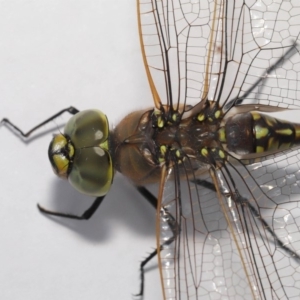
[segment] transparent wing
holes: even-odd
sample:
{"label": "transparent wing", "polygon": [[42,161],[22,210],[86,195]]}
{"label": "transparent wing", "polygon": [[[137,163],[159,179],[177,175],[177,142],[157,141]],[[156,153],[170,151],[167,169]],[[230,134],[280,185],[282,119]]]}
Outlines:
{"label": "transparent wing", "polygon": [[[299,152],[295,150],[267,158],[260,163],[246,164],[231,157],[226,165],[216,170],[211,166],[204,166],[188,157],[183,163],[168,166],[162,178],[160,196],[159,245],[164,245],[160,255],[163,288],[166,299],[298,299],[300,295],[299,259],[300,239],[298,222],[300,185],[299,166]],[[300,99],[298,75],[300,71],[300,60],[298,47],[300,26],[300,5],[291,1],[216,1],[153,1],[141,0],[139,4],[141,42],[145,65],[154,99],[155,106],[159,109],[163,103],[176,109],[181,104],[197,104],[206,99],[218,102],[225,110],[249,104],[262,105],[265,110],[279,108],[300,108]]]}
{"label": "transparent wing", "polygon": [[240,99],[239,104],[260,104],[286,108],[300,107],[300,85],[295,79],[295,74],[300,70],[299,54],[297,49],[277,65],[275,69],[268,69],[281,57],[299,40],[299,33],[300,19],[299,6],[296,2],[286,1],[281,2],[273,1],[254,0],[218,1],[182,1],[176,0],[168,1],[140,0],[139,5],[140,35],[145,64],[156,108],[160,108],[160,103],[172,105],[175,109],[179,103],[195,104],[204,99],[218,101],[221,107],[231,100]]}
{"label": "transparent wing", "polygon": [[[253,299],[250,284],[243,267],[243,263],[240,252],[245,251],[245,247],[238,249],[221,207],[215,191],[200,185],[186,180],[172,180],[168,181],[165,189],[161,215],[161,244],[165,243],[175,235],[175,240],[172,244],[165,246],[161,253],[163,284],[166,299],[187,299],[191,300],[200,299]],[[200,179],[205,185],[214,187],[212,180],[208,174]],[[169,214],[175,218],[176,224],[171,223]],[[172,175],[177,177],[175,169]],[[225,205],[225,197],[221,198]],[[228,207],[226,214],[230,213]]]}
{"label": "transparent wing", "polygon": [[[214,173],[218,184],[214,183],[212,175],[208,172],[198,174],[194,171],[192,177],[190,171],[196,165],[189,159],[169,170],[169,174],[162,197],[160,221],[160,245],[164,245],[160,255],[165,299],[298,299],[300,295],[300,224],[298,220],[300,212],[300,202],[299,149],[278,156],[270,157],[263,162],[246,166],[233,158],[222,168]],[[221,197],[216,193],[219,188]]]}
{"label": "transparent wing", "polygon": [[297,299],[300,295],[300,278],[298,274],[300,269],[300,244],[299,221],[299,202],[300,198],[299,177],[299,150],[289,150],[289,151],[265,158],[262,162],[243,166],[241,162],[234,159],[230,159],[227,166],[231,179],[227,181],[234,186],[234,190],[238,192],[238,197],[230,192],[230,197],[234,199],[237,210],[237,214],[238,225],[245,236],[248,252],[258,287],[261,299]]}
{"label": "transparent wing", "polygon": [[[298,5],[286,2],[276,3],[276,1],[223,1],[224,5],[223,9],[225,18],[219,21],[218,26],[220,30],[216,36],[214,48],[219,47],[220,51],[214,53],[208,96],[209,100],[216,100],[222,106],[232,100],[239,99],[238,104],[260,104],[286,108],[299,107],[299,92],[299,85],[289,79],[295,79],[295,73],[299,72],[299,54],[296,46],[295,51],[290,51],[293,46],[299,42],[299,32],[300,28],[299,9]],[[217,39],[219,34],[221,38]]]}
{"label": "transparent wing", "polygon": [[145,67],[151,76],[150,85],[153,92],[153,87],[151,83],[153,81],[160,97],[161,104],[167,104],[176,108],[179,103],[183,104],[187,103],[194,104],[198,102],[203,98],[203,94],[206,89],[207,79],[205,79],[207,66],[206,65],[206,57],[211,50],[209,44],[210,31],[213,26],[215,3],[204,1],[195,1],[194,3],[186,1],[155,1],[144,0],[139,1],[140,13],[140,28],[144,54]]}

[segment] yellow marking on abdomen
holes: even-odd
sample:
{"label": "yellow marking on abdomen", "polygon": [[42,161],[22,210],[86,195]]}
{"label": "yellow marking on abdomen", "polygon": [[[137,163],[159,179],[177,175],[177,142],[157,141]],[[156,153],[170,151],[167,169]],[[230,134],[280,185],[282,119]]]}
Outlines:
{"label": "yellow marking on abdomen", "polygon": [[268,128],[264,127],[259,127],[261,126],[257,125],[255,127],[255,135],[256,139],[260,139],[265,137],[267,136],[269,132]]}
{"label": "yellow marking on abdomen", "polygon": [[255,112],[251,112],[253,120],[255,120],[255,121],[260,119],[261,117],[261,115],[260,114]]}
{"label": "yellow marking on abdomen", "polygon": [[280,143],[279,150],[286,150],[291,148],[292,144],[290,143],[282,143],[281,145]]}
{"label": "yellow marking on abdomen", "polygon": [[273,137],[270,137],[268,140],[268,149],[269,151],[274,150],[278,150],[279,146],[279,142]]}
{"label": "yellow marking on abdomen", "polygon": [[289,128],[284,128],[286,129],[279,129],[275,130],[276,133],[280,135],[292,135],[293,131]]}
{"label": "yellow marking on abdomen", "polygon": [[296,139],[300,139],[300,126],[298,125],[296,125],[294,126],[295,130],[295,137]]}

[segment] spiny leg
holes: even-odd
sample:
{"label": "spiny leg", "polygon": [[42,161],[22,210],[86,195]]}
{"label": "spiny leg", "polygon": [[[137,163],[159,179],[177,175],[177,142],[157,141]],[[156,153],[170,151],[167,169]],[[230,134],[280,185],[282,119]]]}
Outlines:
{"label": "spiny leg", "polygon": [[105,197],[106,196],[101,196],[103,197],[97,197],[89,208],[81,215],[77,215],[62,213],[49,210],[48,210],[37,204],[37,206],[40,212],[50,215],[55,216],[66,218],[81,220],[86,220],[90,219],[95,212],[98,208],[102,202]]}
{"label": "spiny leg", "polygon": [[[18,127],[6,118],[3,118],[0,123],[5,125],[11,128],[21,135],[22,137],[26,138],[28,137],[34,132],[46,124],[52,121],[64,113],[67,112],[73,115],[77,114],[80,111],[74,107],[70,106],[70,107],[64,109],[60,111],[44,121],[37,125],[27,132],[25,133]],[[43,213],[50,215],[68,218],[82,220],[86,220],[90,219],[104,199],[104,195],[103,197],[97,197],[94,201],[92,205],[81,215],[80,216],[76,215],[62,213],[48,210],[37,204],[39,210]]]}
{"label": "spiny leg", "polygon": [[28,137],[34,132],[46,124],[52,121],[59,116],[66,112],[67,112],[73,115],[77,114],[80,111],[74,107],[70,106],[70,107],[64,109],[60,111],[54,115],[37,125],[27,132],[25,133],[18,127],[12,123],[9,119],[5,118],[2,119],[0,123],[6,125],[6,126],[11,128],[17,132],[23,137],[27,138]]}
{"label": "spiny leg", "polygon": [[[159,247],[159,250],[156,247],[154,251],[153,251],[141,262],[140,267],[140,274],[141,282],[140,289],[139,293],[134,295],[135,296],[139,297],[143,296],[144,290],[145,277],[144,276],[145,271],[144,269],[147,263],[154,257],[158,254],[158,251],[164,250],[164,247],[172,243],[175,239],[179,231],[178,229],[178,225],[175,219],[170,212],[166,211],[168,210],[164,208],[162,208],[162,210],[167,220],[168,225],[172,232],[172,237],[170,238]],[[144,187],[140,186],[136,186],[136,188],[143,197],[156,209],[158,204],[157,198],[147,189]]]}

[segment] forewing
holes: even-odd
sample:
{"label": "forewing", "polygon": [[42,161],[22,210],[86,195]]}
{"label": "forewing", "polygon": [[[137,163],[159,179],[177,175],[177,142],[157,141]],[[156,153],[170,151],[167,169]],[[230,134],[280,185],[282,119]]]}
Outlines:
{"label": "forewing", "polygon": [[[140,26],[142,49],[146,70],[151,77],[149,81],[152,90],[157,89],[162,104],[172,105],[175,110],[179,104],[196,104],[202,99],[206,97],[207,91],[208,74],[211,74],[206,63],[206,59],[212,51],[209,41],[211,28],[215,26],[216,15],[214,11],[218,10],[218,18],[223,16],[218,4],[210,1],[181,1],[177,0],[163,1],[157,1],[144,0],[139,1],[140,15]],[[151,84],[154,83],[155,87]]]}
{"label": "forewing", "polygon": [[[223,69],[221,64],[221,71],[213,100],[220,101],[220,105],[224,105],[231,101],[239,100],[235,104],[259,104],[285,108],[300,108],[300,88],[299,83],[295,81],[295,74],[300,71],[299,56],[299,33],[300,29],[299,4],[294,2],[260,1],[227,1],[227,19],[224,25],[224,45],[222,53],[224,64]],[[232,107],[228,103],[227,108]]]}
{"label": "forewing", "polygon": [[[295,2],[286,1],[278,2],[246,0],[226,1],[181,1],[177,0],[167,1],[141,0],[139,4],[140,36],[144,61],[154,98],[155,106],[159,109],[159,103],[172,105],[174,109],[179,104],[195,104],[205,99],[216,101],[222,106],[228,103],[226,110],[234,104],[256,104],[269,105],[274,107],[293,108],[300,106],[300,87],[298,82],[294,80],[296,73],[300,70],[298,45],[300,24],[299,5]],[[296,48],[280,62],[274,70],[269,68],[287,53],[293,44]]]}

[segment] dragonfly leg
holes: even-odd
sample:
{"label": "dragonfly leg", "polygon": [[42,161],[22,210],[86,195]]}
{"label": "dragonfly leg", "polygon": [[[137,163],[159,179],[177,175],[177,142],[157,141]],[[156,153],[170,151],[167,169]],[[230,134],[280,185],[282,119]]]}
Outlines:
{"label": "dragonfly leg", "polygon": [[80,216],[76,215],[69,214],[52,211],[48,210],[37,204],[37,206],[40,211],[41,212],[45,214],[67,218],[81,220],[86,220],[90,219],[102,202],[105,197],[106,196],[101,196],[103,197],[97,197],[94,201],[92,205],[81,215]]}
{"label": "dragonfly leg", "polygon": [[59,116],[66,112],[70,113],[70,114],[74,115],[80,111],[74,107],[70,106],[70,107],[64,109],[60,111],[54,115],[42,122],[36,126],[32,128],[32,129],[25,133],[19,128],[15,125],[8,119],[7,118],[3,118],[0,123],[1,124],[3,124],[20,134],[21,136],[25,138],[29,137],[32,133],[41,127],[50,122]]}
{"label": "dragonfly leg", "polygon": [[[64,113],[67,112],[73,115],[78,114],[79,110],[72,106],[69,107],[64,109],[60,111],[44,121],[37,125],[27,132],[26,133],[24,132],[18,127],[6,118],[3,118],[0,123],[5,125],[18,133],[23,137],[25,138],[29,137],[32,133],[46,124],[52,121]],[[95,200],[89,209],[88,209],[80,216],[50,211],[42,207],[38,204],[38,208],[41,212],[46,214],[51,215],[69,218],[82,220],[86,220],[90,218],[92,216],[99,206],[104,198],[105,197],[99,197],[95,199]]]}
{"label": "dragonfly leg", "polygon": [[[164,216],[167,220],[168,225],[172,232],[172,236],[165,242],[161,245],[160,244],[159,250],[157,248],[149,254],[148,255],[140,264],[140,276],[141,280],[140,289],[139,293],[134,295],[135,296],[139,297],[143,296],[144,290],[145,276],[144,278],[146,264],[154,257],[158,254],[158,251],[164,250],[164,247],[172,243],[176,237],[179,231],[178,229],[178,225],[173,215],[164,208],[162,208],[163,212],[165,216]],[[157,204],[158,202],[156,197],[148,190],[144,187],[140,186],[136,186],[136,188],[140,193],[155,209],[157,208]]]}
{"label": "dragonfly leg", "polygon": [[142,186],[136,186],[136,188],[141,195],[152,205],[154,209],[157,209],[157,205],[158,203],[157,199],[149,190]]}

